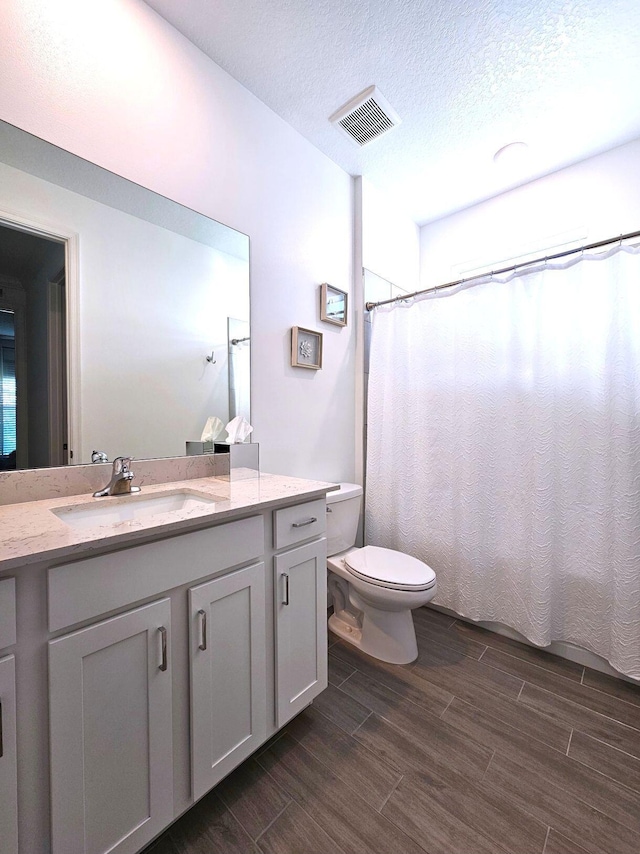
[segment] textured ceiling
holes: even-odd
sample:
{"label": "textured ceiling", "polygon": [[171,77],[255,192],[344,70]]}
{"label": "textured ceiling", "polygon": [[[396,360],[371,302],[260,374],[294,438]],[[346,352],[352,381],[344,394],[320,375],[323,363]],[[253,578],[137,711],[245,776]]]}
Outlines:
{"label": "textured ceiling", "polygon": [[[419,224],[426,222],[640,136],[640,2],[636,0],[367,0],[185,0],[145,0],[155,10],[336,163],[353,175],[361,174],[394,197]],[[374,83],[401,116],[401,126],[362,149],[343,137],[327,120],[348,99]],[[493,154],[505,144],[521,139],[529,144],[528,159],[510,172],[493,163]]]}

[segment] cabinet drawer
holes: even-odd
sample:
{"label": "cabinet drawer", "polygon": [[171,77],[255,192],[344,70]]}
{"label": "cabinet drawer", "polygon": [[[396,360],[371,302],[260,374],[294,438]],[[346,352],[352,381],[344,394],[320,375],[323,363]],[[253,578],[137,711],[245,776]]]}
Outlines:
{"label": "cabinet drawer", "polygon": [[15,644],[16,640],[16,621],[15,598],[15,578],[6,578],[0,581],[0,649]]}
{"label": "cabinet drawer", "polygon": [[326,500],[323,498],[274,511],[274,548],[279,549],[287,547],[324,534],[326,527]]}
{"label": "cabinet drawer", "polygon": [[249,518],[186,534],[49,569],[49,630],[54,631],[104,614],[148,597],[160,594],[179,586],[249,562],[262,555],[264,550],[264,529],[262,515]]}

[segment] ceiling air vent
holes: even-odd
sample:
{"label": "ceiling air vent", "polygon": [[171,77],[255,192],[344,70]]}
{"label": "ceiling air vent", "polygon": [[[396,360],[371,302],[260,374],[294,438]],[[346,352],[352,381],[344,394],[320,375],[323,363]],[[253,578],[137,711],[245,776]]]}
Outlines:
{"label": "ceiling air vent", "polygon": [[361,146],[365,145],[397,126],[401,121],[399,117],[375,86],[370,86],[351,100],[331,116],[329,120],[344,134]]}

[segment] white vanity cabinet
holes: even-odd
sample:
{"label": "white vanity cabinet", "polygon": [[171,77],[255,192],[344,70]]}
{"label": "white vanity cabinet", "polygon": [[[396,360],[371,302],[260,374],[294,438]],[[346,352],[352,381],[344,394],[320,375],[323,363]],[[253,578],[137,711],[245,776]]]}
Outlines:
{"label": "white vanity cabinet", "polygon": [[[190,530],[151,532],[137,543],[111,540],[18,568],[24,578],[0,576],[0,697],[2,745],[0,752],[0,852],[11,854],[136,854],[251,754],[327,686],[325,499],[297,500],[286,493],[276,501],[208,523],[199,519]],[[16,730],[16,709],[24,709]],[[16,612],[22,614],[16,633]]]}
{"label": "white vanity cabinet", "polygon": [[326,539],[321,536],[326,530],[326,507],[324,498],[280,510],[274,513],[274,546],[290,545],[309,539],[313,541],[277,554],[274,559],[276,723],[278,729],[302,710],[327,686]]}
{"label": "white vanity cabinet", "polygon": [[198,799],[259,747],[267,735],[266,688],[265,565],[260,563],[214,579],[189,589],[191,695],[191,769],[193,798]]}
{"label": "white vanity cabinet", "polygon": [[173,819],[172,687],[170,657],[170,599],[163,599],[53,640],[49,644],[49,688],[52,835],[53,854],[115,853],[130,854],[137,852]]}
{"label": "white vanity cabinet", "polygon": [[[171,822],[177,814],[173,777],[176,764],[174,737],[182,745],[192,737],[194,762],[192,800],[202,795],[265,739],[265,694],[264,565],[254,561],[264,553],[264,524],[261,515],[50,568],[48,575],[49,630],[58,631],[79,622],[93,621],[115,610],[129,610],[49,641],[49,693],[52,854],[134,854]],[[185,611],[188,600],[194,604],[204,658],[193,657],[191,677],[186,666],[189,628]],[[189,683],[196,703],[190,728],[187,719],[175,724],[172,711],[188,702]],[[252,670],[235,670],[246,665],[247,641],[253,645]],[[160,596],[166,598],[133,608],[141,599]],[[190,589],[191,582],[212,576],[217,577]],[[255,735],[242,731],[248,717]],[[237,565],[252,563],[250,568],[234,572]],[[172,658],[182,665],[174,674]],[[209,762],[208,775],[202,769]]]}
{"label": "white vanity cabinet", "polygon": [[16,719],[15,666],[15,659],[13,654],[0,658],[0,849],[3,854],[18,854],[17,780]]}

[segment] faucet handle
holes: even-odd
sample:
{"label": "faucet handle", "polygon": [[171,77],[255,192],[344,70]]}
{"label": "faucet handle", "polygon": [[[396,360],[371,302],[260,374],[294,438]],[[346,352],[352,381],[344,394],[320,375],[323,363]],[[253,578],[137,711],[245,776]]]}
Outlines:
{"label": "faucet handle", "polygon": [[114,459],[113,464],[113,468],[115,474],[120,473],[127,474],[130,470],[130,465],[133,457],[123,456],[119,456]]}
{"label": "faucet handle", "polygon": [[94,497],[102,497],[110,495],[118,495],[136,493],[141,491],[140,487],[131,485],[131,482],[135,476],[130,467],[132,457],[124,456],[114,458],[111,480],[107,487],[94,493]]}

